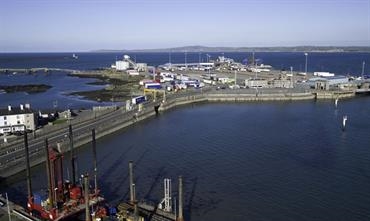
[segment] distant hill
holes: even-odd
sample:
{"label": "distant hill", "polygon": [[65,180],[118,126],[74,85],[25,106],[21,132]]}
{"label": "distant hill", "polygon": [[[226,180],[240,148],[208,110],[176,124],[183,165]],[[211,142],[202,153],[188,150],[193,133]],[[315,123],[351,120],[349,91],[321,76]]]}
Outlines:
{"label": "distant hill", "polygon": [[182,47],[169,48],[155,49],[141,49],[127,50],[123,49],[121,50],[110,50],[106,49],[96,50],[92,52],[186,52],[245,52],[303,52],[325,52],[329,53],[336,52],[370,52],[370,47],[352,46],[306,46],[284,47],[217,47],[195,46],[186,46]]}

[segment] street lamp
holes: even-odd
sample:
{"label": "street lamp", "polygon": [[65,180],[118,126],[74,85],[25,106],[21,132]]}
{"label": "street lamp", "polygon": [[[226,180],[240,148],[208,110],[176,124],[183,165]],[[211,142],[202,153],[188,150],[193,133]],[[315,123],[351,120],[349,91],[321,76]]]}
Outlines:
{"label": "street lamp", "polygon": [[293,68],[291,65],[290,69],[291,77],[291,83],[292,81],[291,85],[292,83],[292,88],[294,88],[294,84],[293,73]]}
{"label": "street lamp", "polygon": [[308,53],[304,53],[305,57],[305,74],[307,74],[307,61]]}
{"label": "street lamp", "polygon": [[185,70],[187,70],[187,51],[185,49]]}

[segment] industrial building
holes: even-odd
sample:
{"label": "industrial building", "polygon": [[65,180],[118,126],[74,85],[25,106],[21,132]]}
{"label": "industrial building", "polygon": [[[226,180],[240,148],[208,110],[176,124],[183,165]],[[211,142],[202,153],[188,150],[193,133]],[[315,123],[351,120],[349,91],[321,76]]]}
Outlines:
{"label": "industrial building", "polygon": [[[337,75],[339,76],[325,77],[317,77],[311,78],[305,83],[308,85],[312,88],[316,88],[317,86],[316,82],[320,82],[320,85],[323,85],[323,82],[327,82],[325,83],[329,86],[339,86],[342,84],[348,84],[349,82],[349,78],[345,76]],[[326,86],[325,87],[326,89]]]}
{"label": "industrial building", "polygon": [[267,88],[269,87],[268,80],[264,79],[253,78],[251,79],[246,79],[245,82],[245,86],[248,88]]}
{"label": "industrial building", "polygon": [[276,79],[272,81],[272,84],[274,88],[293,88],[293,82],[292,80],[284,79]]}
{"label": "industrial building", "polygon": [[33,111],[30,107],[30,104],[26,104],[24,105],[22,104],[18,107],[13,107],[9,105],[8,108],[4,109],[0,109],[0,132],[1,134],[18,132],[22,132],[26,130],[30,130],[31,131],[35,130],[37,125],[36,122],[36,117]]}
{"label": "industrial building", "polygon": [[123,56],[123,60],[119,60],[114,63],[111,67],[119,71],[133,70],[140,71],[147,71],[147,64],[145,63],[137,63],[131,60],[130,57],[131,56],[125,55]]}

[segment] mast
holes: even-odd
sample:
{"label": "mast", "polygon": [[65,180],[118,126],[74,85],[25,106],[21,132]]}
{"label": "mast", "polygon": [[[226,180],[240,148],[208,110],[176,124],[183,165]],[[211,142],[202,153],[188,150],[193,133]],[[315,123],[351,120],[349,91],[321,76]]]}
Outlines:
{"label": "mast", "polygon": [[75,166],[75,159],[73,149],[74,148],[73,145],[73,135],[72,126],[73,125],[69,124],[69,132],[70,148],[70,154],[71,162],[72,178],[72,185],[74,186],[76,183]]}
{"label": "mast", "polygon": [[85,174],[83,178],[84,180],[84,191],[85,207],[85,220],[87,221],[91,221],[90,213],[89,202],[89,181],[88,174]]}
{"label": "mast", "polygon": [[45,142],[46,160],[46,169],[48,185],[48,198],[50,202],[50,205],[54,205],[53,198],[52,180],[51,176],[50,163],[50,157],[48,144],[48,140],[49,139],[45,138]]}
{"label": "mast", "polygon": [[179,176],[179,181],[178,179],[179,185],[179,202],[178,207],[179,205],[179,211],[178,216],[176,220],[177,221],[184,221],[183,214],[183,189],[182,176]]}
{"label": "mast", "polygon": [[26,165],[27,181],[28,199],[31,199],[33,195],[32,192],[32,186],[31,182],[30,167],[29,152],[28,143],[28,139],[26,129],[24,126],[24,139],[25,153]]}
{"label": "mast", "polygon": [[129,163],[129,177],[130,193],[130,203],[134,203],[135,199],[134,189],[133,174],[133,163],[131,160]]}
{"label": "mast", "polygon": [[97,177],[97,161],[96,144],[95,133],[95,129],[92,129],[92,141],[93,153],[94,175],[94,181],[95,193],[96,195],[98,190]]}

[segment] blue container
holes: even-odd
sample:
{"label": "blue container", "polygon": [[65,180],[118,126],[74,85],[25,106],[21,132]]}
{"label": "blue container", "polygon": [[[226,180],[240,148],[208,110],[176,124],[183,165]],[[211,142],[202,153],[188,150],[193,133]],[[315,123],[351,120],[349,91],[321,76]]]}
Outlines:
{"label": "blue container", "polygon": [[47,194],[45,193],[39,192],[37,192],[33,194],[34,202],[34,204],[39,205],[41,205],[41,202],[46,200],[47,198]]}

